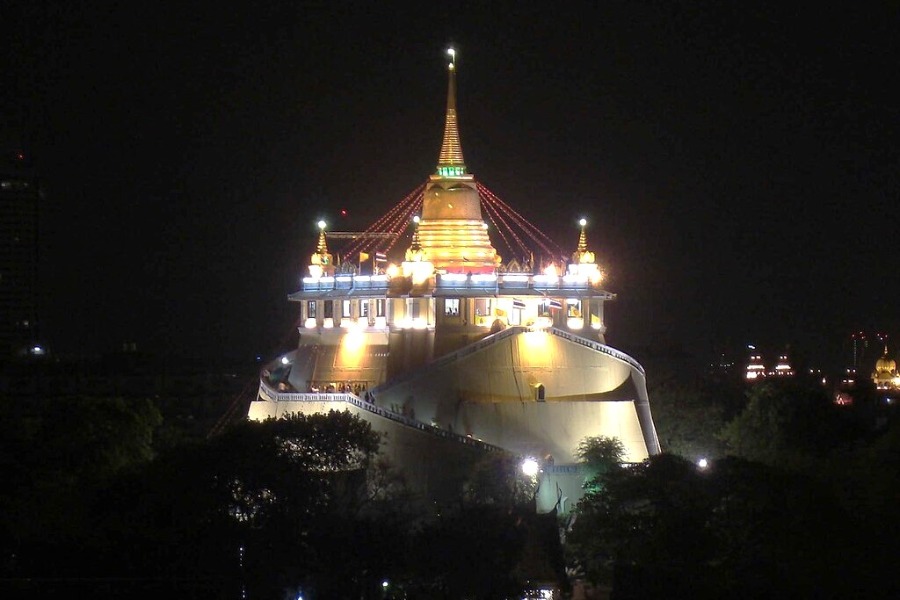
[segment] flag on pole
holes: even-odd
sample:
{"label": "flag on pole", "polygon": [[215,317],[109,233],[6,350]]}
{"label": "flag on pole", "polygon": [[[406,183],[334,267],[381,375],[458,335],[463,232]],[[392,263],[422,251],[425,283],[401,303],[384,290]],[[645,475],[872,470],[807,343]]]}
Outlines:
{"label": "flag on pole", "polygon": [[378,262],[387,262],[387,257],[386,253],[382,252],[377,252],[376,250],[375,257],[375,261]]}
{"label": "flag on pole", "polygon": [[359,262],[361,263],[366,261],[370,259],[370,254],[369,254],[365,252],[360,252],[359,257]]}
{"label": "flag on pole", "polygon": [[562,309],[562,304],[560,301],[556,300],[550,300],[549,303],[549,307],[551,308],[558,309]]}

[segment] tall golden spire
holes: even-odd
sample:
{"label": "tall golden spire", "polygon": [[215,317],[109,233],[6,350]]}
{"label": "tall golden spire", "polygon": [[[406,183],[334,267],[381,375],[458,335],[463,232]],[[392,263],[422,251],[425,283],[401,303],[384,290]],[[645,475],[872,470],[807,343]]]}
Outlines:
{"label": "tall golden spire", "polygon": [[[481,212],[481,200],[473,174],[467,173],[459,138],[456,107],[455,52],[450,48],[449,80],[445,131],[436,172],[429,176],[422,202],[421,220],[412,244],[418,245],[423,257],[421,264],[429,263],[441,273],[494,273],[500,259],[489,238]],[[412,256],[418,252],[411,248]]]}
{"label": "tall golden spire", "polygon": [[460,140],[457,121],[456,102],[455,49],[450,48],[447,52],[451,59],[448,68],[448,88],[447,107],[445,119],[445,129],[436,173],[441,176],[457,176],[466,174],[466,170]]}

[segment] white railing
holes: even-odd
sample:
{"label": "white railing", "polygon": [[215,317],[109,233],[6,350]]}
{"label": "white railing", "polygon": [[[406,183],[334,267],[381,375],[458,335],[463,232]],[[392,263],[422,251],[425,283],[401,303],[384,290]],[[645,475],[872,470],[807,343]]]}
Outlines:
{"label": "white railing", "polygon": [[385,275],[366,276],[344,274],[340,274],[333,277],[323,277],[319,278],[307,277],[303,278],[302,283],[302,291],[307,292],[317,292],[337,290],[368,290],[385,291],[389,288],[390,279]]}
{"label": "white railing", "polygon": [[546,330],[555,335],[603,353],[622,361],[637,369],[643,375],[645,375],[645,370],[637,361],[628,355],[611,347],[589,339],[561,330],[554,328],[549,328]]}
{"label": "white railing", "polygon": [[514,326],[503,330],[441,357],[427,364],[424,369],[408,372],[373,388],[373,392],[384,390],[399,384],[413,380],[426,375],[425,369],[445,366],[484,349],[509,337],[530,331],[545,331],[562,338],[602,353],[624,362],[638,370],[644,376],[646,371],[637,361],[628,355],[613,348],[592,340],[555,328],[537,328]]}
{"label": "white railing", "polygon": [[[512,293],[526,289],[533,289],[539,291],[591,291],[593,295],[613,299],[616,295],[605,291],[585,278],[573,278],[569,276],[554,276],[511,273],[500,273],[496,274],[480,274],[464,275],[460,274],[436,275],[434,279],[434,289],[447,291],[458,290],[493,290],[498,293],[505,291]],[[391,279],[386,275],[367,275],[335,274],[337,275],[317,278],[305,276],[302,280],[302,291],[290,295],[291,299],[304,292],[314,292],[367,290],[387,292],[391,285]]]}
{"label": "white railing", "polygon": [[418,421],[363,400],[354,394],[350,393],[313,393],[279,392],[268,386],[264,381],[260,379],[259,396],[263,401],[276,402],[346,402],[366,411],[417,429],[424,432],[435,435],[489,451],[496,451],[507,452],[504,449],[470,437],[450,432]]}
{"label": "white railing", "polygon": [[[482,339],[441,357],[425,365],[425,369],[444,366],[484,349],[504,339],[531,329],[523,327],[511,327],[494,334],[489,335]],[[426,374],[423,369],[417,369],[405,373],[372,389],[373,393],[380,390],[386,389],[398,384],[416,379]]]}

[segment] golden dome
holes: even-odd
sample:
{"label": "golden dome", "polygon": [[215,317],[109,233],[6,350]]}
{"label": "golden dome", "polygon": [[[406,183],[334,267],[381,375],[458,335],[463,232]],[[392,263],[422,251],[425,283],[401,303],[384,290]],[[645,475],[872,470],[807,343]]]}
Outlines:
{"label": "golden dome", "polygon": [[875,368],[876,372],[892,372],[896,371],[896,362],[885,354],[885,355],[880,358],[876,362]]}

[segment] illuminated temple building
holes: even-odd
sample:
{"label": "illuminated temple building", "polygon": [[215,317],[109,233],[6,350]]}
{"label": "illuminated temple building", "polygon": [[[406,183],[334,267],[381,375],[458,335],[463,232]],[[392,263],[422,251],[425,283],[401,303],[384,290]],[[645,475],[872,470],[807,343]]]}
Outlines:
{"label": "illuminated temple building", "polygon": [[875,368],[870,377],[878,390],[900,390],[900,374],[897,369],[896,361],[890,358],[888,350],[887,343],[885,343],[883,355],[876,361]]}
{"label": "illuminated temple building", "polygon": [[[585,437],[602,435],[621,439],[629,461],[638,462],[660,450],[650,410],[643,367],[631,357],[605,344],[604,303],[616,296],[603,288],[603,273],[589,248],[584,219],[574,251],[545,258],[554,246],[538,231],[531,231],[543,258],[539,266],[531,253],[504,262],[488,234],[511,239],[501,228],[504,213],[526,228],[525,220],[474,179],[464,161],[457,123],[455,65],[451,61],[444,135],[436,168],[425,184],[366,231],[354,236],[342,256],[360,256],[360,262],[336,264],[324,221],[300,289],[288,296],[300,309],[298,348],[276,359],[263,370],[257,399],[248,411],[252,420],[337,409],[354,411],[386,435],[383,453],[406,472],[410,481],[432,494],[465,452],[505,451],[541,462],[538,510],[568,510],[583,492],[574,450]],[[393,246],[387,233],[415,222],[406,248]],[[374,257],[372,270],[364,269],[367,258]]]}

